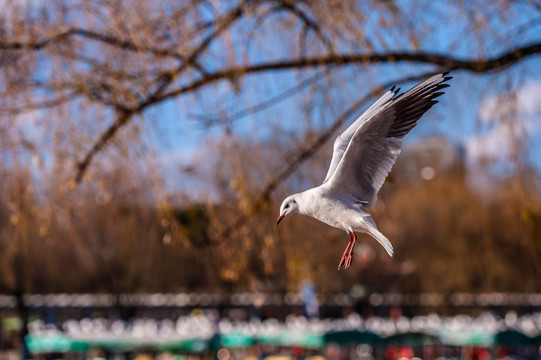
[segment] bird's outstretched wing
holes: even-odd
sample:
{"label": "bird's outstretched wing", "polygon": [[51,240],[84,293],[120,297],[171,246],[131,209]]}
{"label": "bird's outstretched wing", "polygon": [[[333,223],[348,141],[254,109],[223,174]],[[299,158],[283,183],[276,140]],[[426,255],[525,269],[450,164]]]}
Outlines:
{"label": "bird's outstretched wing", "polygon": [[359,126],[379,111],[394,98],[400,89],[400,88],[395,89],[394,87],[384,94],[362,114],[341,134],[335,139],[333,147],[333,153],[330,165],[327,174],[323,183],[326,183],[332,176],[341,160],[352,138]]}
{"label": "bird's outstretched wing", "polygon": [[452,78],[443,73],[434,76],[424,81],[405,93],[397,95],[397,91],[388,91],[335,140],[333,157],[325,182],[329,190],[334,193],[346,196],[352,196],[360,202],[363,207],[370,207],[374,205],[379,190],[401,151],[403,137],[415,126],[422,115],[438,102],[435,98],[443,94],[440,90],[449,86],[443,83]]}

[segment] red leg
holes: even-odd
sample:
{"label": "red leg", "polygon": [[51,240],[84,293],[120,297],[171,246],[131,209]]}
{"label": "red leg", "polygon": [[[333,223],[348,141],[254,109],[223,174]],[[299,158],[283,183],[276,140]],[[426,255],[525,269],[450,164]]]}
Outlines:
{"label": "red leg", "polygon": [[352,236],[353,235],[351,247],[350,246],[349,251],[347,259],[345,266],[346,269],[351,265],[353,257],[353,253],[355,245],[357,241],[357,237],[355,233],[356,232],[352,232]]}
{"label": "red leg", "polygon": [[[354,232],[349,233],[348,231],[348,233],[350,239],[346,248],[343,254],[338,267],[338,271],[343,265],[345,269],[346,268],[351,264],[351,260],[348,258],[352,256],[351,255],[350,253],[352,249],[352,245],[353,247],[356,240],[356,236]],[[348,260],[349,260],[349,264],[348,264]]]}

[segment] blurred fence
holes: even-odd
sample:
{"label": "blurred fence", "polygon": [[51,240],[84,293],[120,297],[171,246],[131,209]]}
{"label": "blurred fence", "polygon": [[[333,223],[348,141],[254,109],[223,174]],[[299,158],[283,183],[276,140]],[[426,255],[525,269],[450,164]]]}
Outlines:
{"label": "blurred fence", "polygon": [[[263,306],[300,306],[304,304],[301,293],[268,293],[259,292],[255,293],[154,293],[128,294],[27,294],[22,296],[26,306],[31,308],[52,307],[62,308],[67,307],[109,307],[113,306],[136,307],[209,307],[224,306],[229,307],[258,305]],[[541,307],[541,293],[454,293],[449,295],[436,293],[407,294],[393,293],[373,293],[368,295],[356,296],[351,294],[341,293],[339,294],[328,294],[320,296],[320,306],[351,306],[360,301],[375,307],[383,306],[422,307],[443,307],[456,308],[469,307],[473,308],[498,307],[506,308],[513,307]],[[14,309],[16,305],[16,297],[8,295],[0,295],[0,309]]]}
{"label": "blurred fence", "polygon": [[[154,358],[164,354],[202,358],[263,358],[269,355],[278,355],[294,358],[321,356],[328,359],[391,359],[420,357],[424,359],[449,358],[475,359],[509,356],[538,360],[541,343],[541,294],[510,294],[496,293],[474,294],[460,293],[448,295],[434,294],[372,294],[360,297],[349,294],[318,296],[321,317],[307,318],[301,294],[255,293],[193,293],[159,294],[28,294],[21,298],[30,322],[25,342],[34,358],[60,357],[78,359],[100,357],[124,359],[145,353]],[[0,295],[0,317],[2,321],[0,349],[20,348],[20,331],[22,326],[16,297]],[[368,315],[362,312],[369,307]]]}

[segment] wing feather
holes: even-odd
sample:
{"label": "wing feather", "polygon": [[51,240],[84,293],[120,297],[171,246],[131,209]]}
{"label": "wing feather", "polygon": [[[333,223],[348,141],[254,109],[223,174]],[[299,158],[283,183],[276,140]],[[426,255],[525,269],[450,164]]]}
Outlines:
{"label": "wing feather", "polygon": [[[442,89],[448,87],[444,82],[452,78],[445,73],[436,75],[422,82],[407,92],[397,96],[390,91],[385,94],[374,105],[362,115],[341,135],[335,141],[333,158],[324,184],[328,183],[329,190],[343,196],[352,196],[366,207],[373,206],[377,198],[377,194],[401,151],[402,145],[402,138],[411,131],[425,112],[429,110],[438,100],[433,100],[443,94]],[[348,143],[344,146],[346,139]]]}
{"label": "wing feather", "polygon": [[359,126],[370,118],[394,98],[400,89],[394,89],[394,87],[385,93],[360,116],[341,134],[336,138],[333,147],[333,153],[330,165],[327,174],[323,183],[326,183],[332,175],[340,162],[346,149]]}

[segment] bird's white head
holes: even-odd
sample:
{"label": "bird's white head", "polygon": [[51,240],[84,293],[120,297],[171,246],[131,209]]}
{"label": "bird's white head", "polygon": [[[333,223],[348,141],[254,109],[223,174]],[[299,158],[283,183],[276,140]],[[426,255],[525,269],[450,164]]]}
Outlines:
{"label": "bird's white head", "polygon": [[282,219],[291,214],[298,213],[299,211],[297,195],[291,195],[284,200],[280,208],[280,214],[276,222],[277,226],[281,221]]}

